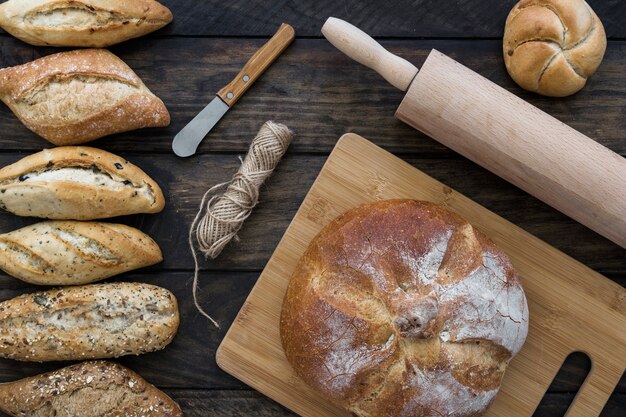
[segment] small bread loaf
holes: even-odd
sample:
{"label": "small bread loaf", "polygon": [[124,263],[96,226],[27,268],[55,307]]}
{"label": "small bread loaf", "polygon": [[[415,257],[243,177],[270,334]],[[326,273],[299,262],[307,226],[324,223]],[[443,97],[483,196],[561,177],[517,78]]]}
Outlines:
{"label": "small bread loaf", "polygon": [[153,94],[127,65],[115,55],[105,50],[88,49],[65,52],[48,56],[26,64],[0,70],[0,99],[10,108],[26,127],[57,146],[80,144],[112,134],[141,128],[167,126],[170,122],[170,116],[162,101]]}
{"label": "small bread loaf", "polygon": [[508,363],[520,350],[527,336],[529,315],[524,291],[507,256],[485,236],[460,217],[435,204],[408,200],[392,200],[367,204],[349,211],[333,221],[314,238],[294,270],[284,301],[280,325],[281,336],[286,355],[297,375],[329,400],[348,410],[356,417],[404,417],[427,416],[477,417],[483,414],[496,396]]}
{"label": "small bread loaf", "polygon": [[585,0],[521,0],[510,13],[506,22],[503,45],[505,64],[510,75],[522,88],[547,96],[562,97],[574,94],[584,87],[588,78],[595,73],[603,58],[607,44],[606,35],[601,21]]}
{"label": "small bread loaf", "polygon": [[0,357],[23,361],[37,362],[113,358],[128,355],[134,355],[161,350],[173,340],[179,325],[179,317],[177,301],[174,295],[166,289],[141,283],[110,283],[62,288],[20,296],[0,303]]}
{"label": "small bread loaf", "polygon": [[115,363],[103,361],[85,362],[55,371],[10,383],[0,384],[0,411],[15,417],[42,417],[46,416],[65,417],[102,417],[106,416],[149,417],[183,417],[180,407],[169,397],[129,369]]}
{"label": "small bread loaf", "polygon": [[169,9],[154,0],[10,0],[0,5],[0,27],[26,43],[41,46],[81,47],[101,48],[141,36],[161,28],[172,21],[172,15]]}
{"label": "small bread loaf", "polygon": [[0,169],[0,208],[20,216],[29,216],[53,219],[89,220],[141,213],[156,213],[163,210],[165,203],[164,197],[159,185],[140,169],[126,160],[108,152],[88,147],[60,147],[33,154],[13,164]]}
{"label": "small bread loaf", "polygon": [[155,264],[162,261],[162,254],[159,247],[149,236],[134,228],[119,224],[65,221],[61,222],[45,222],[26,227],[12,232],[0,235],[0,269],[17,278],[36,285],[81,285],[90,283],[132,270]]}

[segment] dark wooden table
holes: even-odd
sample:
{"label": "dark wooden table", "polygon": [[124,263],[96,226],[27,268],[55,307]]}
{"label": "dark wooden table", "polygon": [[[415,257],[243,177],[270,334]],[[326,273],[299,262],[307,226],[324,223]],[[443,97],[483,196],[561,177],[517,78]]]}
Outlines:
{"label": "dark wooden table", "polygon": [[[163,0],[175,15],[174,23],[159,32],[112,48],[167,105],[172,115],[171,127],[123,134],[96,141],[91,144],[126,157],[152,175],[164,187],[169,205],[160,215],[134,216],[120,220],[153,235],[165,252],[164,264],[120,277],[124,280],[149,282],[172,290],[180,300],[182,326],[176,340],[162,352],[119,360],[177,399],[187,416],[287,416],[293,414],[217,369],[214,357],[216,349],[337,140],[345,131],[361,134],[439,180],[617,282],[626,285],[626,251],[395,119],[393,114],[403,96],[373,72],[352,62],[321,38],[320,29],[326,17],[335,16],[350,21],[382,41],[384,46],[420,66],[431,48],[438,49],[617,152],[626,156],[626,0],[590,0],[605,25],[609,39],[606,57],[600,69],[581,93],[566,99],[545,98],[522,91],[508,78],[501,56],[501,39],[505,18],[515,0],[402,0],[356,1]],[[200,302],[223,326],[218,331],[195,311],[191,298],[191,260],[186,234],[203,192],[211,185],[228,180],[240,164],[237,157],[243,154],[262,123],[270,118],[288,125],[298,134],[287,156],[262,192],[260,203],[240,234],[241,241],[230,246],[216,262],[203,262]],[[244,97],[208,137],[194,158],[182,160],[171,153],[171,138],[212,99],[284,20],[295,27],[299,38]],[[535,416],[558,416],[564,413],[591,365],[583,355],[576,355],[563,367]],[[0,167],[50,145],[22,126],[3,104],[0,108]],[[20,64],[56,51],[52,48],[31,47],[3,33],[0,37],[0,67]],[[64,364],[23,364],[0,359],[0,379],[5,382],[59,367]],[[611,417],[626,416],[626,377],[622,380],[603,414]],[[0,278],[0,299],[7,299],[35,289],[3,274]],[[0,213],[0,232],[9,231],[35,221]]]}

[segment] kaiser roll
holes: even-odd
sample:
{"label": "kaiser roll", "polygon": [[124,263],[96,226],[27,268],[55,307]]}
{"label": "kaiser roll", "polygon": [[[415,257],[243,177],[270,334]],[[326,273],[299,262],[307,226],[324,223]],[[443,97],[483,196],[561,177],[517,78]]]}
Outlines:
{"label": "kaiser roll", "polygon": [[314,238],[296,267],[284,299],[280,327],[284,350],[297,375],[326,398],[359,417],[418,417],[435,416],[476,417],[482,415],[496,396],[507,365],[522,347],[527,335],[529,313],[523,288],[507,256],[491,241],[462,218],[435,204],[410,200],[388,200],[364,205],[349,211],[333,221]]}
{"label": "kaiser roll", "polygon": [[564,97],[575,93],[584,87],[588,78],[595,73],[603,58],[607,44],[605,31],[601,21],[585,0],[521,0],[509,14],[506,24],[504,38],[504,58],[507,69],[512,78],[524,89],[548,96]]}

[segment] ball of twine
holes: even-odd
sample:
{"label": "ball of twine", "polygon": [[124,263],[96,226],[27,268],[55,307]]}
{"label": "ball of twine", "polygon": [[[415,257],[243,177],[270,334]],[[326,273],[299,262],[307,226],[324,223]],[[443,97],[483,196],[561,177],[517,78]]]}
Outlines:
{"label": "ball of twine", "polygon": [[229,182],[216,185],[208,190],[204,195],[198,212],[190,228],[189,241],[193,256],[195,265],[193,284],[193,297],[196,308],[218,328],[218,323],[202,309],[197,299],[197,292],[199,272],[199,264],[193,238],[195,234],[199,251],[207,258],[215,259],[230,241],[234,239],[258,202],[260,187],[273,172],[289,146],[293,136],[292,132],[284,125],[269,121],[264,124],[251,144],[249,150],[238,171]]}

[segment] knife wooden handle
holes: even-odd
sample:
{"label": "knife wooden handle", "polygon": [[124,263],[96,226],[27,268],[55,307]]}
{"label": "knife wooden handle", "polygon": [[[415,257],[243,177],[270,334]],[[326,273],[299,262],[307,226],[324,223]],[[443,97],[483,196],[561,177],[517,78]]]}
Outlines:
{"label": "knife wooden handle", "polygon": [[354,60],[376,71],[391,84],[402,91],[406,91],[418,72],[418,68],[406,60],[389,52],[367,34],[349,23],[330,16],[322,28],[322,32],[328,41],[345,54]]}
{"label": "knife wooden handle", "polygon": [[216,94],[230,107],[236,103],[239,99],[271,64],[278,58],[287,47],[291,44],[295,37],[295,31],[292,26],[283,23],[273,37],[253,55],[233,81]]}

